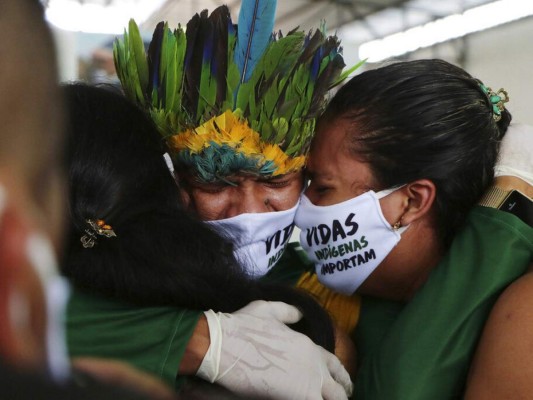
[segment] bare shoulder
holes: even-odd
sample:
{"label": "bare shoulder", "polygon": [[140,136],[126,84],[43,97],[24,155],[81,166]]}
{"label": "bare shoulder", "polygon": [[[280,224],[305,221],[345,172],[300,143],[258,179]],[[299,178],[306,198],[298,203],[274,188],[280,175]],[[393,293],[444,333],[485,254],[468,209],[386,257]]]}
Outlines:
{"label": "bare shoulder", "polygon": [[530,398],[533,388],[533,365],[531,361],[533,356],[533,272],[530,271],[509,286],[498,299],[490,315],[485,327],[472,364],[466,390],[466,399],[523,399]]}
{"label": "bare shoulder", "polygon": [[510,285],[502,294],[498,300],[491,314],[491,318],[505,318],[506,321],[511,321],[519,317],[520,321],[524,317],[529,316],[533,317],[533,309],[531,301],[533,301],[533,264],[527,273]]}

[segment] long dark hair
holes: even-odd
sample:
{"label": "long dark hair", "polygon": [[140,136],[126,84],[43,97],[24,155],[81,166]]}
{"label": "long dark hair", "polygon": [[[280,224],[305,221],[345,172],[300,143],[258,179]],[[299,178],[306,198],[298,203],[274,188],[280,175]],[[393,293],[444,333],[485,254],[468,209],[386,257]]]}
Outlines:
{"label": "long dark hair", "polygon": [[[69,110],[67,165],[70,185],[69,207],[70,213],[70,224],[65,258],[62,263],[63,271],[77,287],[95,293],[145,306],[168,305],[192,309],[232,312],[257,299],[284,301],[296,305],[305,316],[300,328],[319,344],[330,350],[334,348],[333,330],[328,316],[313,299],[288,287],[269,285],[250,280],[234,258],[232,246],[208,227],[183,210],[179,190],[163,158],[166,148],[151,120],[138,108],[121,95],[106,89],[79,84],[71,84],[64,87]],[[97,235],[94,247],[84,248],[80,240],[90,228],[87,220],[103,220],[117,235],[109,238]]]}
{"label": "long dark hair", "polygon": [[503,111],[500,119],[497,123],[493,117],[492,105],[480,86],[480,82],[460,68],[441,60],[429,59],[395,63],[362,73],[348,81],[333,98],[319,123],[326,124],[337,118],[346,118],[353,124],[348,136],[353,154],[368,163],[382,189],[424,178],[430,179],[436,186],[436,212],[438,229],[444,243],[448,244],[455,233],[463,224],[469,209],[475,204],[492,180],[500,142],[511,120],[509,111]]}

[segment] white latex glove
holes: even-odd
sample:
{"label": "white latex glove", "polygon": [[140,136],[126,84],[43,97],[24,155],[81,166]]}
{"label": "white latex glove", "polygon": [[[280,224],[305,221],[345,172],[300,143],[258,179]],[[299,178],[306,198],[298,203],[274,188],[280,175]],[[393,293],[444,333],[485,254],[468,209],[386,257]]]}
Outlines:
{"label": "white latex glove", "polygon": [[284,324],[297,322],[303,316],[296,308],[282,302],[255,301],[232,314],[216,313],[211,310],[205,312],[209,326],[211,343],[208,351],[197,373],[203,379],[217,383],[236,393],[250,398],[273,399],[318,399],[340,400],[345,399],[352,393],[352,384],[347,372],[335,356],[311,341],[308,337],[289,328]]}
{"label": "white latex glove", "polygon": [[495,168],[495,176],[501,176],[506,175],[511,176],[515,176],[525,181],[533,186],[533,158],[532,154],[533,144],[533,127],[525,124],[512,123],[509,127],[501,143],[500,156]]}

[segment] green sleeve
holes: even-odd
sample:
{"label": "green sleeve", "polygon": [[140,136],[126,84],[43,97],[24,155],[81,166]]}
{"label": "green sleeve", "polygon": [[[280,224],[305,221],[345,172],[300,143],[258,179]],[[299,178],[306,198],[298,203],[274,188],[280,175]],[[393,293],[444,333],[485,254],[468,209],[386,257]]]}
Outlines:
{"label": "green sleeve", "polygon": [[[488,208],[476,207],[470,214],[465,228],[456,236],[448,253],[430,275],[429,279],[406,306],[372,302],[364,299],[357,334],[358,349],[363,349],[361,364],[355,385],[355,398],[379,400],[386,399],[432,400],[462,398],[469,367],[485,323],[496,300],[507,286],[526,272],[533,256],[533,229],[511,214]],[[377,332],[372,324],[381,320],[385,332]]]}
{"label": "green sleeve", "polygon": [[298,242],[289,242],[283,255],[276,265],[261,279],[262,281],[279,283],[294,286],[303,273],[313,269],[312,263],[308,258]]}
{"label": "green sleeve", "polygon": [[67,310],[67,340],[70,357],[88,356],[117,359],[128,363],[142,370],[156,375],[173,387],[179,386],[176,381],[178,368],[189,340],[197,323],[201,312],[168,307],[139,307],[83,293],[74,289]]}

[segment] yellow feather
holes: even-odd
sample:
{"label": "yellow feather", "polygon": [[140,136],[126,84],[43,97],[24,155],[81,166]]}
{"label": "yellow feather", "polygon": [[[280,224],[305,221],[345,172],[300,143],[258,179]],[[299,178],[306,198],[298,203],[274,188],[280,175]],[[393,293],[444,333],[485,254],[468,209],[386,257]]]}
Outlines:
{"label": "yellow feather", "polygon": [[228,110],[222,114],[212,118],[196,128],[187,130],[177,135],[172,136],[169,140],[169,144],[174,150],[179,151],[187,149],[192,153],[199,153],[206,148],[213,142],[221,145],[225,144],[235,149],[236,152],[243,154],[249,157],[261,157],[264,163],[273,162],[277,167],[274,176],[281,175],[301,169],[305,164],[305,156],[290,157],[276,144],[266,143],[262,142],[259,134],[248,126],[247,120],[241,120],[239,109],[235,112]]}

